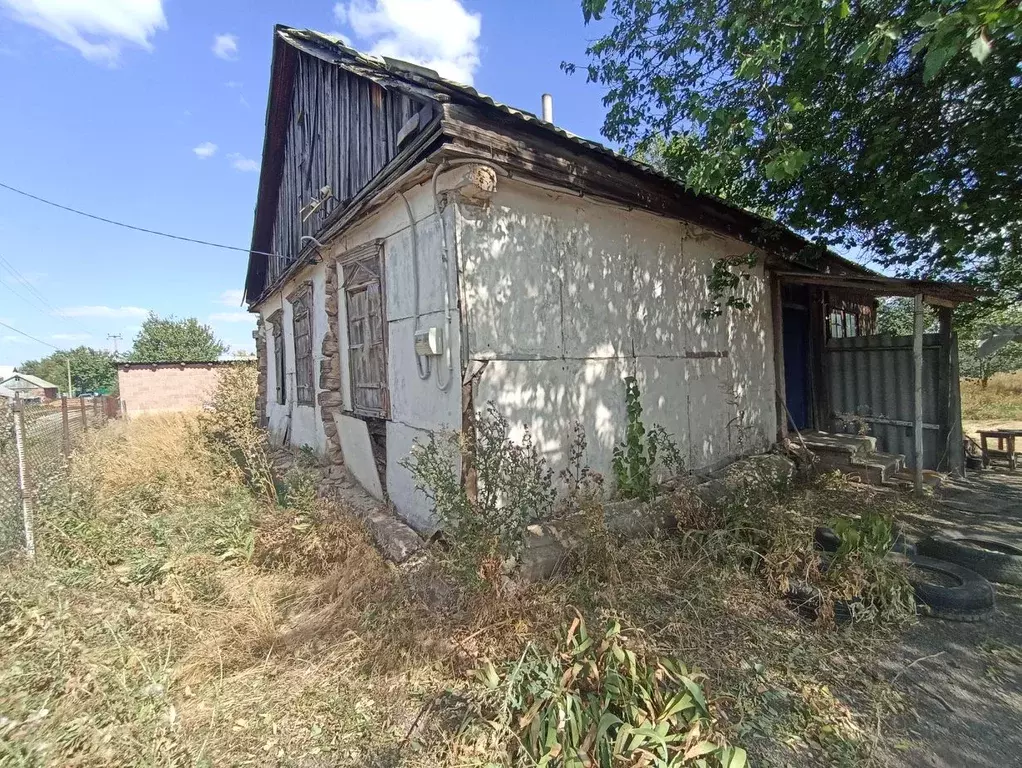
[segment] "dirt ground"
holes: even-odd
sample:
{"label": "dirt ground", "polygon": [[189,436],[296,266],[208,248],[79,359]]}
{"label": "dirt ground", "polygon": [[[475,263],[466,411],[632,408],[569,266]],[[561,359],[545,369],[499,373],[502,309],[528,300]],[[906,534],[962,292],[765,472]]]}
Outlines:
{"label": "dirt ground", "polygon": [[1014,419],[998,419],[996,420],[967,420],[963,421],[963,430],[966,435],[978,441],[980,430],[1011,429],[1022,429],[1022,420]]}
{"label": "dirt ground", "polygon": [[[925,618],[909,630],[894,657],[880,662],[880,674],[893,681],[911,707],[900,724],[910,733],[908,741],[888,750],[886,761],[889,766],[955,768],[1022,765],[1022,588],[996,584],[997,598],[996,616],[990,622],[971,624]],[[1016,543],[1022,541],[1022,472],[992,469],[950,484],[940,491],[941,505],[904,522],[907,533],[918,535],[940,527],[1002,536]]]}

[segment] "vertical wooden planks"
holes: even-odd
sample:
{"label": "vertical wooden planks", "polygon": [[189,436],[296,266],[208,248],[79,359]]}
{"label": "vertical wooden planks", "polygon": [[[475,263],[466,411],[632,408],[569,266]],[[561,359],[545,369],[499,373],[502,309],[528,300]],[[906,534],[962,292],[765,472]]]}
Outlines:
{"label": "vertical wooden planks", "polygon": [[[301,236],[318,234],[331,213],[357,195],[388,163],[397,154],[396,139],[400,127],[423,107],[423,103],[404,94],[387,90],[334,64],[300,53],[294,69],[290,120],[285,134],[283,168],[277,199],[272,238],[273,248],[278,257],[269,261],[269,280],[273,281],[293,263],[301,249]],[[318,207],[306,222],[302,222],[302,209],[320,197],[320,190],[329,184],[333,197]]]}

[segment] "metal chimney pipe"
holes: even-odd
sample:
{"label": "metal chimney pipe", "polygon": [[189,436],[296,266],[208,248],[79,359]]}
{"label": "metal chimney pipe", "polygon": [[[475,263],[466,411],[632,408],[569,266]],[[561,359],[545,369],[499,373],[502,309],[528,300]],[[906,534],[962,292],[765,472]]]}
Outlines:
{"label": "metal chimney pipe", "polygon": [[542,119],[546,122],[553,123],[553,99],[552,95],[548,93],[544,93],[542,96]]}

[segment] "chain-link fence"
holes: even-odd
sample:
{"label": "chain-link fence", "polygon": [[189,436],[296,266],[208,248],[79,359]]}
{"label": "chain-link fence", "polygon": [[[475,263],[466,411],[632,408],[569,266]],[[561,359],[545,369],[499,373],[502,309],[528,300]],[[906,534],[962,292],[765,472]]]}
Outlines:
{"label": "chain-link fence", "polygon": [[17,396],[13,399],[0,397],[0,560],[21,551],[34,556],[34,514],[37,490],[41,481],[65,470],[83,436],[90,430],[99,428],[118,415],[118,400],[112,397],[70,398],[65,397],[47,402]]}

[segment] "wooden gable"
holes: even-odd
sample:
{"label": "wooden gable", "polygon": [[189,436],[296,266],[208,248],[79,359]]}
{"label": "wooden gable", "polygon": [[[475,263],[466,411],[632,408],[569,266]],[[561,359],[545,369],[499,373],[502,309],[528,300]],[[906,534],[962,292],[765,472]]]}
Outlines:
{"label": "wooden gable", "polygon": [[281,163],[274,215],[268,250],[275,255],[268,260],[266,284],[271,284],[292,265],[309,242],[301,243],[302,236],[315,236],[322,231],[333,213],[343,208],[393,160],[415,127],[432,120],[433,106],[431,102],[387,89],[367,78],[354,74],[335,64],[294,49],[289,113],[283,133],[283,146],[278,158],[264,158],[264,162],[277,160]]}

